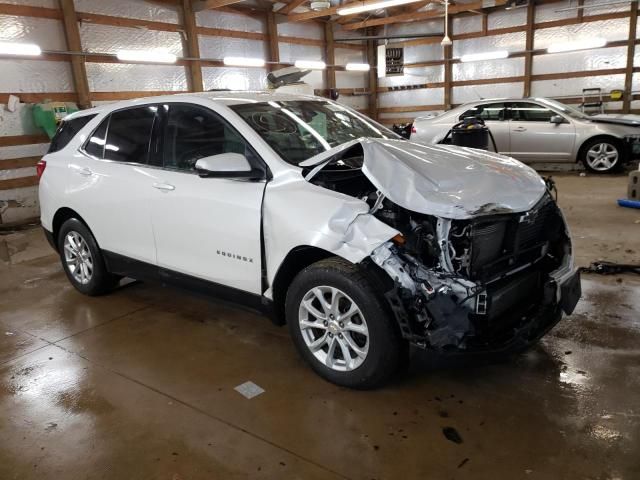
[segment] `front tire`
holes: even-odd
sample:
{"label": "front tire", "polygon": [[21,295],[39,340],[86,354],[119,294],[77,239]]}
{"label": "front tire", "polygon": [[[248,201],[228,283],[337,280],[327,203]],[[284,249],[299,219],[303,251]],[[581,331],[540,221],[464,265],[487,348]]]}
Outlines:
{"label": "front tire", "polygon": [[335,257],[314,263],[298,274],[289,288],[286,301],[286,317],[293,341],[300,354],[317,374],[333,383],[350,388],[365,389],[377,387],[388,381],[402,363],[403,353],[406,346],[381,297],[358,267],[342,259]]}
{"label": "front tire", "polygon": [[64,271],[72,285],[79,291],[85,295],[94,296],[105,294],[112,290],[118,284],[118,278],[107,271],[103,256],[93,236],[87,227],[79,219],[71,218],[63,223],[58,234],[57,244]]}
{"label": "front tire", "polygon": [[623,163],[623,150],[619,142],[609,138],[596,138],[586,142],[582,149],[582,162],[586,169],[594,173],[611,173],[617,171]]}

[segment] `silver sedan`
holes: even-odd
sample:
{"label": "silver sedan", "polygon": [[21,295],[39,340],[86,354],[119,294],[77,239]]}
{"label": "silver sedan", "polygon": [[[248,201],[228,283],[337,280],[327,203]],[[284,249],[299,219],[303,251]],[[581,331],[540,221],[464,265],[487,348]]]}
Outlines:
{"label": "silver sedan", "polygon": [[419,117],[415,119],[411,136],[412,141],[434,144],[442,142],[452,126],[467,117],[477,117],[482,119],[490,129],[495,139],[498,151],[527,163],[552,162],[583,162],[586,168],[595,172],[612,172],[636,155],[640,146],[640,115],[601,115],[589,116],[572,107],[548,98],[527,98],[523,99],[489,99],[465,104],[439,115],[431,117]]}

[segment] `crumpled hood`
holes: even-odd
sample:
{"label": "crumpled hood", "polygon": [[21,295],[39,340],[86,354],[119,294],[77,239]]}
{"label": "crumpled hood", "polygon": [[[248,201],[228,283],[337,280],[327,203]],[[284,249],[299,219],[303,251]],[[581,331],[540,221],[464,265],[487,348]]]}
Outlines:
{"label": "crumpled hood", "polygon": [[630,114],[599,114],[588,117],[592,122],[601,123],[605,123],[621,125],[640,127],[640,115]]}
{"label": "crumpled hood", "polygon": [[[526,212],[538,202],[546,190],[545,182],[533,169],[510,157],[474,149],[444,145],[425,145],[409,141],[378,139],[358,139],[342,145],[304,162],[302,166],[320,164],[320,158],[327,159],[358,143],[362,145],[364,156],[362,171],[379,191],[396,204],[411,211],[452,219],[465,219],[484,214]],[[307,178],[315,173],[315,168]]]}

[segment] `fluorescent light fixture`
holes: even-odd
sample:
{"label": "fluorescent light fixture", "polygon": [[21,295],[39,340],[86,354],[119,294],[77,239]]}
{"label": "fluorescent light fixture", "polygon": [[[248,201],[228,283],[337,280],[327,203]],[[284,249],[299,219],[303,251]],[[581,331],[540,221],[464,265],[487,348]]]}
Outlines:
{"label": "fluorescent light fixture", "polygon": [[422,0],[382,0],[377,2],[372,3],[358,2],[356,3],[361,3],[361,5],[342,8],[336,12],[340,15],[349,15],[368,11],[375,10],[407,4],[414,3]]}
{"label": "fluorescent light fixture", "polygon": [[116,53],[117,59],[123,61],[140,62],[163,63],[175,63],[177,59],[176,56],[163,49],[155,49],[153,50],[120,50]]}
{"label": "fluorescent light fixture", "polygon": [[494,51],[492,52],[487,52],[475,54],[464,55],[460,58],[461,62],[470,62],[487,60],[498,59],[503,59],[509,56],[509,51]]}
{"label": "fluorescent light fixture", "polygon": [[325,70],[326,66],[325,62],[321,61],[298,60],[296,60],[294,64],[297,68],[304,69],[321,70]]}
{"label": "fluorescent light fixture", "polygon": [[37,56],[42,53],[41,49],[38,45],[32,44],[28,44],[5,42],[0,42],[0,54],[5,55],[16,55],[33,56]]}
{"label": "fluorescent light fixture", "polygon": [[223,63],[228,66],[234,66],[257,67],[265,67],[265,60],[258,58],[236,57],[224,57]]}
{"label": "fluorescent light fixture", "polygon": [[346,71],[353,71],[368,72],[370,69],[370,65],[365,63],[347,63],[345,67]]}
{"label": "fluorescent light fixture", "polygon": [[579,50],[598,48],[606,46],[607,41],[602,38],[594,38],[573,42],[566,42],[554,44],[550,45],[547,49],[547,53],[555,53],[572,51]]}

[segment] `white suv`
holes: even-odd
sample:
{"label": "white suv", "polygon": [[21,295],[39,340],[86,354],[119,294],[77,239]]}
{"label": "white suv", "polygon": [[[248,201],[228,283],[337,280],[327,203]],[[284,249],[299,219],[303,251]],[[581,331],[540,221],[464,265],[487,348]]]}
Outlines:
{"label": "white suv", "polygon": [[473,149],[422,145],[405,140],[354,110],[322,98],[261,92],[222,92],[168,96],[123,102],[78,112],[66,118],[39,166],[42,224],[72,284],[81,292],[93,296],[113,290],[122,276],[173,283],[212,293],[269,313],[276,322],[288,324],[297,349],[317,373],[336,384],[359,388],[375,387],[389,378],[406,357],[409,345],[445,352],[518,351],[534,342],[574,308],[581,292],[565,222],[544,181],[532,169],[510,158]]}

